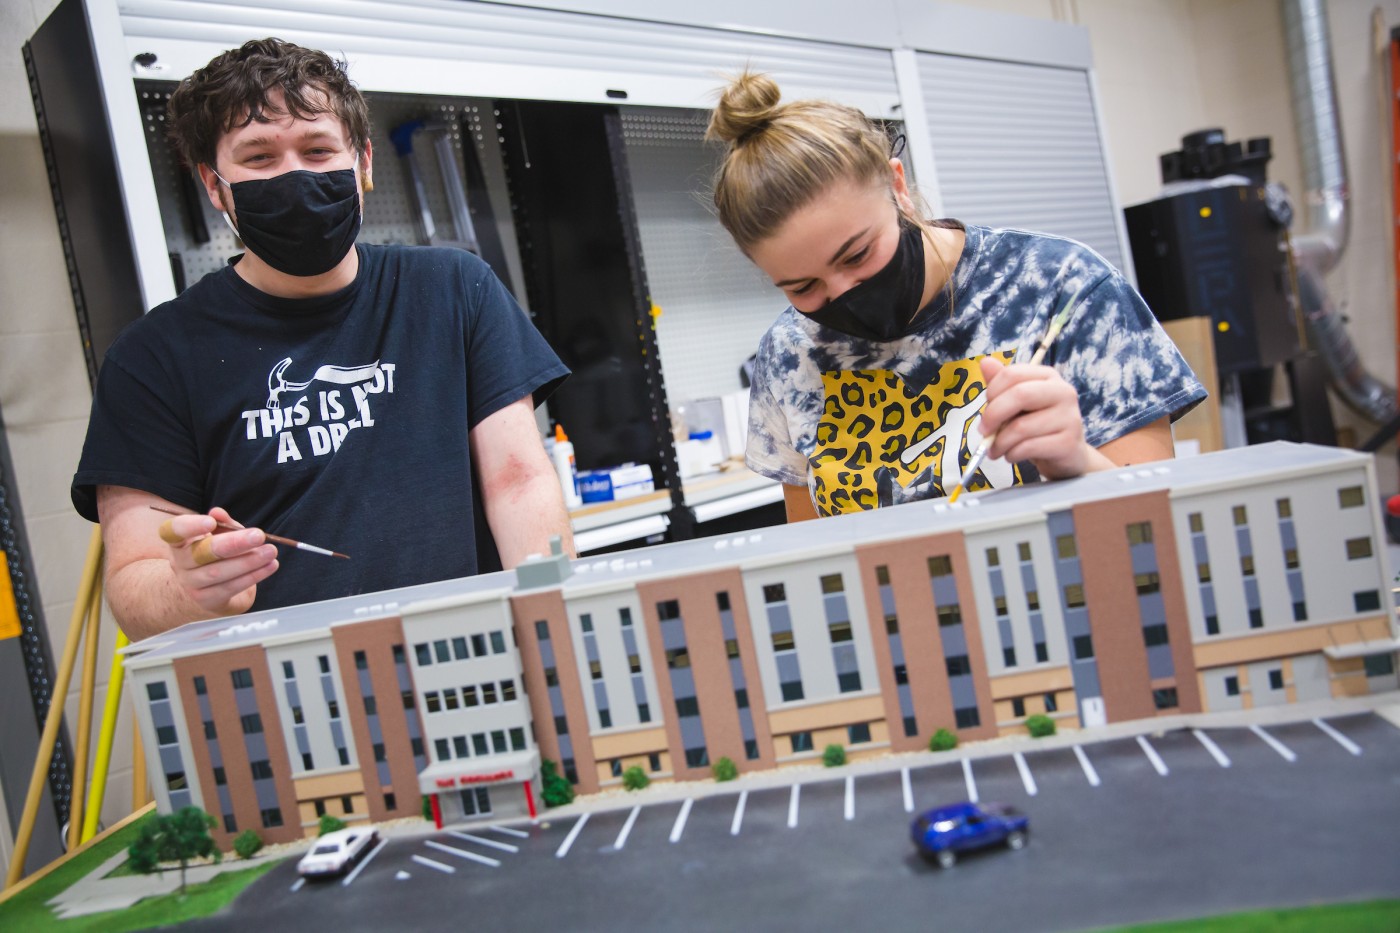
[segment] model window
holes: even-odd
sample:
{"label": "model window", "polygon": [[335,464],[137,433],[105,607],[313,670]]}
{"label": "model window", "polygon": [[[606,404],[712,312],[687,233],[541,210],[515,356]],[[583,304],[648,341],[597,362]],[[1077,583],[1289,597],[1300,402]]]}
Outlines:
{"label": "model window", "polygon": [[990,567],[994,567],[999,566],[999,554],[996,547],[986,549],[985,554],[987,565]]}
{"label": "model window", "polygon": [[197,676],[193,679],[193,683],[196,695],[207,695],[207,686],[205,680],[202,676]]}
{"label": "model window", "polygon": [[178,740],[176,729],[172,726],[159,726],[156,731],[158,746],[167,746],[177,744]]}
{"label": "model window", "polygon": [[1339,503],[1342,508],[1360,507],[1365,504],[1364,492],[1361,486],[1355,486],[1344,488],[1339,490]]}
{"label": "model window", "polygon": [[1025,707],[1024,698],[1012,698],[1012,709],[1013,717],[1017,718],[1021,718],[1025,716]]}
{"label": "model window", "polygon": [[633,674],[639,674],[642,670],[639,654],[633,653],[628,656],[629,671]]}
{"label": "model window", "polygon": [[841,574],[833,574],[821,577],[820,582],[823,594],[832,594],[844,592],[844,586]]}
{"label": "model window", "polygon": [[1166,624],[1155,624],[1143,627],[1144,640],[1147,647],[1151,647],[1169,644],[1169,638]]}
{"label": "model window", "polygon": [[376,762],[384,762],[387,760],[386,755],[386,749],[384,743],[376,743],[372,745],[373,757]]}
{"label": "model window", "polygon": [[241,716],[242,731],[246,734],[253,734],[260,733],[264,730],[259,713],[253,713]]}
{"label": "model window", "polygon": [[168,691],[164,682],[157,681],[147,684],[147,689],[148,699],[153,702],[168,699]]}
{"label": "model window", "polygon": [[512,727],[509,731],[510,742],[512,749],[517,751],[524,750],[525,746],[524,732],[522,727]]}
{"label": "model window", "polygon": [[882,586],[890,584],[890,577],[888,565],[880,565],[875,568],[877,584]]}
{"label": "model window", "polygon": [[1008,615],[1008,606],[1006,597],[1003,595],[994,597],[994,602],[995,614],[1000,617]]}
{"label": "model window", "polygon": [[549,667],[544,670],[545,679],[547,687],[551,687],[558,686],[558,682],[557,669],[553,667]]}
{"label": "model window", "polygon": [[1057,557],[1060,559],[1071,559],[1077,557],[1077,545],[1073,534],[1056,536],[1055,542]]}
{"label": "model window", "polygon": [[1153,540],[1151,522],[1142,522],[1127,525],[1127,534],[1130,546],[1151,543]]}
{"label": "model window", "polygon": [[412,690],[403,690],[401,693],[401,701],[403,709],[408,710],[414,709],[415,705],[414,695]]}
{"label": "model window", "polygon": [[1035,643],[1035,654],[1037,663],[1043,663],[1048,662],[1048,647],[1046,643],[1042,642]]}
{"label": "model window", "polygon": [[1209,562],[1199,562],[1197,565],[1198,581],[1201,583],[1208,583],[1212,580]]}
{"label": "model window", "polygon": [[1064,595],[1067,608],[1076,608],[1085,606],[1085,598],[1083,584],[1070,584],[1064,587]]}
{"label": "model window", "polygon": [[848,726],[848,742],[853,745],[867,743],[871,741],[871,732],[869,723],[859,723]]}
{"label": "model window", "polygon": [[968,655],[957,655],[946,658],[946,666],[948,677],[967,675],[971,673],[970,661]]}
{"label": "model window", "polygon": [[441,711],[441,697],[439,692],[435,691],[431,691],[424,694],[424,698],[425,708],[428,713],[436,713]]}
{"label": "model window", "polygon": [[536,633],[538,641],[548,641],[550,637],[547,621],[543,620],[538,620],[535,624]]}
{"label": "model window", "polygon": [[1378,591],[1373,590],[1354,593],[1354,604],[1356,612],[1372,612],[1380,609],[1380,595]]}
{"label": "model window", "polygon": [[353,654],[355,666],[357,670],[367,670],[367,660],[366,653],[361,650],[357,650]]}
{"label": "model window", "polygon": [[679,669],[691,667],[687,648],[677,648],[666,651],[667,666],[671,669]]}
{"label": "model window", "polygon": [[1293,603],[1293,611],[1295,621],[1306,621],[1308,617],[1306,603],[1305,601],[1297,601]]}
{"label": "model window", "polygon": [[301,706],[293,706],[291,709],[293,721],[294,723],[299,725],[304,723],[304,714]]}
{"label": "model window", "polygon": [[850,672],[838,674],[838,688],[840,693],[857,692],[861,689],[861,680],[859,672]]}
{"label": "model window", "polygon": [[804,690],[801,681],[788,681],[780,684],[780,690],[784,702],[791,702],[804,699]]}
{"label": "model window", "polygon": [[833,644],[838,643],[852,641],[852,627],[849,621],[836,623],[829,626],[830,637]]}
{"label": "model window", "polygon": [[677,714],[678,718],[685,718],[699,715],[698,700],[693,696],[691,697],[677,698],[675,702]]}
{"label": "model window", "polygon": [[451,658],[448,641],[444,639],[434,641],[433,646],[435,659],[439,663],[447,663]]}
{"label": "model window", "polygon": [[600,728],[605,729],[611,728],[612,724],[611,714],[609,709],[603,708],[598,711],[600,724]]}
{"label": "model window", "polygon": [[1237,675],[1229,675],[1224,678],[1224,685],[1226,696],[1238,696],[1240,692],[1239,680]]}
{"label": "model window", "polygon": [[486,755],[490,753],[487,741],[487,737],[485,733],[472,734],[472,740],[473,750],[476,755]]}
{"label": "model window", "polygon": [[295,679],[294,667],[292,661],[282,661],[282,668],[285,680],[291,680]]}
{"label": "model window", "polygon": [[885,617],[885,622],[886,630],[888,635],[899,635],[899,624],[897,614],[890,614]]}
{"label": "model window", "polygon": [[1276,499],[1277,514],[1280,519],[1288,519],[1292,517],[1291,506],[1291,501],[1287,498]]}
{"label": "model window", "polygon": [[451,642],[453,651],[454,659],[459,660],[466,660],[469,656],[466,637],[458,636],[453,638]]}
{"label": "model window", "polygon": [[1241,555],[1240,562],[1242,576],[1249,577],[1255,575],[1255,567],[1252,554]]}
{"label": "model window", "polygon": [[253,679],[250,669],[240,669],[231,672],[231,677],[232,683],[235,689],[244,688],[251,688],[253,685]]}
{"label": "model window", "polygon": [[1032,559],[1032,552],[1029,542],[1020,542],[1017,546],[1019,560],[1023,563],[1029,563]]}
{"label": "model window", "polygon": [[266,828],[275,828],[283,825],[283,821],[280,809],[273,808],[261,810],[262,825]]}
{"label": "model window", "polygon": [[499,630],[490,633],[490,640],[493,654],[501,654],[505,653],[506,649],[503,632]]}
{"label": "model window", "polygon": [[330,668],[329,659],[327,655],[318,656],[318,666],[321,674],[330,674]]}
{"label": "model window", "polygon": [[1269,670],[1268,675],[1270,688],[1274,690],[1282,690],[1284,687],[1284,681],[1282,669]]}
{"label": "model window", "polygon": [[269,760],[259,760],[250,762],[250,771],[253,779],[258,780],[271,779],[273,775]]}
{"label": "model window", "polygon": [[939,607],[937,610],[938,624],[942,627],[956,626],[962,623],[960,607],[956,605]]}
{"label": "model window", "polygon": [[[620,626],[624,628],[632,626],[632,618],[630,613],[630,609],[626,607],[619,608],[619,618]],[[726,606],[722,608],[728,608]]]}
{"label": "model window", "polygon": [[1207,635],[1218,635],[1220,631],[1219,627],[1218,616],[1211,614],[1205,616],[1205,629]]}
{"label": "model window", "polygon": [[1017,664],[1015,647],[1007,647],[1003,649],[1003,663],[1006,668],[1014,668]]}
{"label": "model window", "polygon": [[460,702],[458,691],[454,688],[449,688],[442,691],[444,708],[447,711],[455,710],[459,708]]}
{"label": "model window", "polygon": [[428,666],[432,664],[432,659],[429,645],[426,643],[419,643],[414,645],[416,660],[419,666]]}
{"label": "model window", "polygon": [[1262,614],[1262,609],[1258,607],[1253,607],[1248,610],[1249,624],[1250,628],[1254,629],[1261,628],[1265,625]]}
{"label": "model window", "polygon": [[516,685],[513,679],[500,682],[501,702],[510,702],[516,700],[517,696]]}
{"label": "model window", "polygon": [[601,662],[597,660],[589,661],[591,680],[602,680]]}
{"label": "model window", "polygon": [[784,584],[779,583],[767,585],[763,587],[763,594],[765,603],[772,603],[783,602],[786,600]]}
{"label": "model window", "polygon": [[453,750],[457,758],[468,758],[470,754],[467,737],[464,735],[459,735],[452,738]]}
{"label": "model window", "polygon": [[496,730],[491,732],[492,745],[495,752],[500,753],[508,752],[508,747],[504,730]]}
{"label": "model window", "polygon": [[679,604],[677,600],[668,600],[657,603],[657,610],[659,621],[665,621],[680,618]]}
{"label": "model window", "polygon": [[1234,525],[1239,526],[1243,526],[1247,524],[1247,511],[1246,507],[1242,505],[1232,507],[1232,517]]}
{"label": "model window", "polygon": [[1203,519],[1201,513],[1191,513],[1188,518],[1189,529],[1193,533],[1203,533]]}
{"label": "model window", "polygon": [[908,683],[907,665],[899,664],[894,666],[894,675],[896,685],[903,685]]}
{"label": "model window", "polygon": [[1364,657],[1364,666],[1365,676],[1370,677],[1387,676],[1395,673],[1394,656],[1388,653],[1369,655]]}
{"label": "model window", "polygon": [[483,705],[491,705],[497,703],[497,697],[496,684],[487,682],[481,685],[482,701]]}
{"label": "model window", "polygon": [[742,709],[749,707],[749,700],[746,688],[735,689],[735,699],[737,708]]}
{"label": "model window", "polygon": [[1025,594],[1029,611],[1038,611],[1040,607],[1038,591],[1034,590],[1030,590]]}
{"label": "model window", "polygon": [[450,760],[451,756],[448,739],[436,739],[434,743],[435,752],[438,760],[443,761]]}
{"label": "model window", "polygon": [[933,578],[948,576],[952,574],[951,558],[946,555],[942,555],[929,558],[927,563],[930,577]]}
{"label": "model window", "polygon": [[980,724],[980,715],[978,710],[975,706],[955,709],[955,726],[960,729],[977,728]]}
{"label": "model window", "polygon": [[793,753],[809,752],[813,750],[813,745],[811,732],[805,731],[791,734],[790,739]]}
{"label": "model window", "polygon": [[1160,581],[1159,574],[1155,572],[1136,574],[1134,580],[1138,595],[1147,595],[1160,592]]}
{"label": "model window", "polygon": [[721,613],[731,611],[731,604],[729,595],[727,591],[722,591],[716,594],[716,600],[718,609]]}
{"label": "model window", "polygon": [[[793,634],[790,630],[781,632],[774,632],[772,636],[773,647],[776,652],[792,650],[796,647]],[[668,651],[668,657],[672,653]],[[672,664],[673,667],[677,665]]]}
{"label": "model window", "polygon": [[484,634],[475,634],[471,636],[472,655],[476,657],[481,657],[487,655],[486,638]]}
{"label": "model window", "polygon": [[394,644],[391,648],[392,659],[396,665],[405,664],[406,660],[404,646],[400,644]]}
{"label": "model window", "polygon": [[1076,660],[1085,660],[1093,657],[1094,653],[1091,635],[1080,635],[1073,638],[1073,649]]}
{"label": "model window", "polygon": [[1159,689],[1153,691],[1154,706],[1159,710],[1175,708],[1178,706],[1178,702],[1177,691],[1175,687]]}
{"label": "model window", "polygon": [[1046,713],[1054,712],[1058,710],[1058,705],[1055,693],[1046,693],[1044,696],[1044,707]]}
{"label": "model window", "polygon": [[1345,544],[1347,556],[1349,560],[1365,558],[1372,556],[1372,543],[1370,537],[1361,537],[1347,540]]}
{"label": "model window", "polygon": [[725,641],[726,656],[730,659],[735,659],[740,657],[740,648],[737,638],[730,638]]}
{"label": "model window", "polygon": [[225,785],[227,781],[225,771],[223,767],[215,767],[213,770],[214,781],[216,785],[221,786]]}

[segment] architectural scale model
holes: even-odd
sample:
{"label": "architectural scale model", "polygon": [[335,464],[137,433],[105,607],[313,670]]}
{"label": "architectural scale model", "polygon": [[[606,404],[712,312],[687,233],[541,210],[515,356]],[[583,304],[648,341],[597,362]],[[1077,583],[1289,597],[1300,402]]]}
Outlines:
{"label": "architectural scale model", "polygon": [[722,755],[746,772],[817,760],[830,742],[854,757],[925,748],[933,731],[946,727],[967,741],[1024,731],[1025,717],[1044,713],[1071,727],[1397,689],[1397,631],[1372,459],[1355,451],[1276,443],[1034,485],[728,536],[662,545],[593,560],[541,557],[511,571],[192,624],[133,647],[126,666],[159,806],[164,812],[194,803],[216,816],[221,846],[249,827],[273,843],[312,833],[322,812],[352,821],[418,816],[426,796],[438,823],[540,811],[540,760],[551,759],[582,794],[617,784],[624,769],[639,764],[653,779],[702,780]]}

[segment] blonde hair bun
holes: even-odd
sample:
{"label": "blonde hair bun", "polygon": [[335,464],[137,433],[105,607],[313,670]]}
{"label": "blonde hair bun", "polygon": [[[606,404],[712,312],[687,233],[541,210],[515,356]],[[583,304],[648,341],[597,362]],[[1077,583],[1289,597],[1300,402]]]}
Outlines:
{"label": "blonde hair bun", "polygon": [[776,82],[768,75],[747,70],[732,78],[721,92],[719,101],[712,113],[706,133],[707,139],[720,141],[729,145],[740,145],[751,136],[766,129],[779,113],[780,90]]}

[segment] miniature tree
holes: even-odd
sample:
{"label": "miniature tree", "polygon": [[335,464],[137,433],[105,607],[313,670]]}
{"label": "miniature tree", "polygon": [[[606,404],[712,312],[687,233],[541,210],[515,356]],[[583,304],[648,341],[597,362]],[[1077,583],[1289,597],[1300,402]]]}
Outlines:
{"label": "miniature tree", "polygon": [[263,842],[259,834],[251,829],[246,829],[234,839],[233,848],[237,855],[243,859],[250,859],[260,851],[263,846]]}
{"label": "miniature tree", "polygon": [[346,823],[342,820],[328,813],[320,815],[318,836],[323,836],[346,828]]}
{"label": "miniature tree", "polygon": [[422,795],[422,818],[426,821],[433,821],[431,798],[427,795]]}
{"label": "miniature tree", "polygon": [[944,728],[939,728],[932,736],[929,743],[929,750],[935,752],[952,750],[958,746],[958,739],[956,734]]}
{"label": "miniature tree", "polygon": [[841,745],[832,743],[826,746],[823,753],[823,764],[827,767],[837,767],[846,764],[847,760],[846,754],[844,749]]}
{"label": "miniature tree", "polygon": [[1055,722],[1048,716],[1041,714],[1036,714],[1027,718],[1025,724],[1029,733],[1032,737],[1039,738],[1053,735],[1057,732]]}
{"label": "miniature tree", "polygon": [[216,825],[215,819],[198,807],[188,806],[172,814],[159,815],[143,823],[137,838],[128,849],[130,864],[138,872],[148,874],[158,871],[161,862],[178,861],[180,868],[180,894],[186,891],[186,870],[189,859],[212,856],[216,862],[221,860],[221,854],[216,847],[209,831]]}
{"label": "miniature tree", "polygon": [[623,786],[629,791],[635,791],[643,789],[649,785],[650,779],[643,769],[639,766],[634,765],[628,768],[624,771],[622,776]]}
{"label": "miniature tree", "polygon": [[716,761],[712,767],[712,771],[714,778],[717,782],[723,782],[733,780],[738,777],[738,770],[736,764],[727,756]]}
{"label": "miniature tree", "polygon": [[568,805],[574,798],[575,794],[572,786],[568,780],[557,772],[557,766],[552,760],[542,759],[540,771],[543,790],[543,797],[546,807],[554,807]]}

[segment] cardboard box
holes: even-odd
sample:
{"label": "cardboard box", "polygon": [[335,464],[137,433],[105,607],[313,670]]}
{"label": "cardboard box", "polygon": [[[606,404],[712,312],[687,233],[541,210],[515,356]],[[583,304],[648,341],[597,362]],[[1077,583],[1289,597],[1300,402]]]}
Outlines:
{"label": "cardboard box", "polygon": [[625,499],[653,492],[655,488],[650,466],[646,464],[625,464],[618,467],[602,470],[583,471],[578,473],[578,484],[580,496],[585,504]]}

